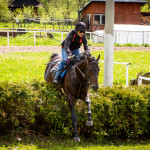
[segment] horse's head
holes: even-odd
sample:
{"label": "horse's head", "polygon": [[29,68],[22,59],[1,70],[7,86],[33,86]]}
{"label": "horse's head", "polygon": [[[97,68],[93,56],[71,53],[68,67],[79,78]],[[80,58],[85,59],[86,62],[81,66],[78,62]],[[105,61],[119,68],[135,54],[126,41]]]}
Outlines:
{"label": "horse's head", "polygon": [[98,77],[100,69],[99,66],[99,62],[98,62],[100,58],[100,54],[96,60],[95,57],[89,57],[91,56],[87,55],[87,62],[88,64],[86,69],[86,73],[85,73],[87,77],[88,80],[90,81],[92,89],[95,91],[99,88],[98,81]]}

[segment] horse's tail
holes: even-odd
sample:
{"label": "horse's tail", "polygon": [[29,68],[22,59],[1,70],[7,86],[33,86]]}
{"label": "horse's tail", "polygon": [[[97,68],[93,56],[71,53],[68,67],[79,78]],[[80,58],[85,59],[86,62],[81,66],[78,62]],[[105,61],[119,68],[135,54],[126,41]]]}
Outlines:
{"label": "horse's tail", "polygon": [[56,56],[60,54],[57,53],[53,53],[50,57],[50,59],[54,58]]}

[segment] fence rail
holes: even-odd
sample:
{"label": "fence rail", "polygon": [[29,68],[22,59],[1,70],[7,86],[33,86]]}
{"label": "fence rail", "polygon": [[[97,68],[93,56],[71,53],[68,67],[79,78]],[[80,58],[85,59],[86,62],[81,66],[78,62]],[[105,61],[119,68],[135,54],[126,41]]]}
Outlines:
{"label": "fence rail", "polygon": [[150,81],[150,78],[139,76],[138,79],[138,85],[142,85],[142,80],[145,80]]}
{"label": "fence rail", "polygon": [[[39,33],[44,32],[47,39],[47,34],[45,33],[53,33],[54,36],[54,33],[61,33],[61,43],[63,40],[64,32],[65,34],[68,33],[67,31],[63,32],[65,31],[60,32],[62,31],[51,30],[47,30],[43,29],[44,30],[34,31],[29,31],[25,30],[23,31],[13,31],[15,30],[9,31],[0,31],[0,36],[2,32],[3,33],[8,33],[6,34],[7,36],[7,46],[9,46],[10,40],[9,42],[10,36],[13,36],[14,38],[14,34],[16,36],[15,32],[16,33],[33,33],[33,37],[34,45],[36,45],[36,33]],[[86,32],[86,34],[90,34],[90,44],[92,41],[92,36],[93,32]]]}
{"label": "fence rail", "polygon": [[[126,87],[130,86],[129,85],[129,80],[128,82],[129,77],[128,68],[130,64],[131,66],[131,63],[123,62],[114,62],[112,63],[117,64],[126,65]],[[105,62],[103,61],[98,61],[103,63]]]}

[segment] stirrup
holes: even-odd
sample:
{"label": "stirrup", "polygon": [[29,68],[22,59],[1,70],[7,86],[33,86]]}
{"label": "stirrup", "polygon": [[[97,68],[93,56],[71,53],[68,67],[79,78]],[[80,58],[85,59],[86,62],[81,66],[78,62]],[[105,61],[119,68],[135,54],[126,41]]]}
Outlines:
{"label": "stirrup", "polygon": [[54,79],[52,82],[52,83],[57,84],[59,83],[58,79]]}

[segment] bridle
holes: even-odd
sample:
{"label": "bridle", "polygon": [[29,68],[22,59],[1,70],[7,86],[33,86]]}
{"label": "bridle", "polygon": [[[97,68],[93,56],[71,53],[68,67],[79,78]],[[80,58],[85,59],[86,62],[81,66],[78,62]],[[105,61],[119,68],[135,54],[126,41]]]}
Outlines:
{"label": "bridle", "polygon": [[[93,62],[89,62],[87,66],[85,68],[83,72],[81,70],[77,65],[74,69],[74,72],[78,81],[80,84],[81,87],[83,84],[90,84],[91,83],[91,79],[98,77],[99,76],[93,76],[89,78],[85,75],[87,75],[89,70],[88,69],[89,65],[94,63],[97,64],[99,63],[96,61],[91,61]],[[77,68],[78,69],[82,76],[82,80],[80,81],[77,74],[75,70]],[[85,81],[85,82],[82,81],[86,80]]]}

